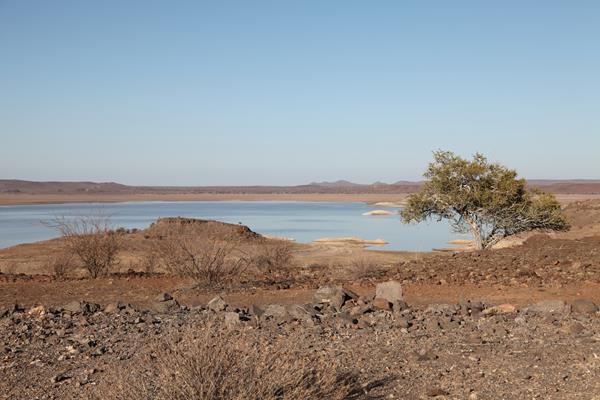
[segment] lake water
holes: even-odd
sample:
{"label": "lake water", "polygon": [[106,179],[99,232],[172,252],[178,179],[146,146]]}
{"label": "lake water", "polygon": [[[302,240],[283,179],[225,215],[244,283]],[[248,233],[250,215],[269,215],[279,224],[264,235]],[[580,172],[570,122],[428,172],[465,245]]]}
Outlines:
{"label": "lake water", "polygon": [[99,211],[110,216],[115,227],[144,228],[160,217],[173,217],[177,216],[210,219],[231,223],[241,223],[261,234],[293,238],[303,244],[322,237],[340,237],[355,236],[364,239],[383,239],[390,243],[380,249],[425,251],[446,246],[448,241],[457,237],[446,222],[433,222],[416,225],[403,225],[397,215],[389,216],[365,216],[361,214],[376,209],[364,203],[299,202],[289,201],[273,202],[220,201],[216,202],[136,202],[92,204],[88,203],[68,204],[0,206],[0,248],[57,237],[56,232],[40,223],[58,216],[74,216],[89,215]]}

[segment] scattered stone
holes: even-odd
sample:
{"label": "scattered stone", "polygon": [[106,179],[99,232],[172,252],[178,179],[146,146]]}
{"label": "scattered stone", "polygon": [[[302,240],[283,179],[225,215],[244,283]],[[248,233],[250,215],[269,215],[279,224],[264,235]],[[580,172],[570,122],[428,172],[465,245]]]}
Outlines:
{"label": "scattered stone", "polygon": [[252,304],[249,309],[249,314],[256,317],[258,319],[259,319],[263,316],[264,312],[260,307],[254,304]]}
{"label": "scattered stone", "polygon": [[75,314],[83,312],[82,311],[82,306],[81,302],[77,301],[73,301],[63,306],[62,309],[67,312]]}
{"label": "scattered stone", "polygon": [[272,304],[267,307],[264,312],[264,318],[269,318],[274,319],[279,321],[287,319],[288,315],[288,313],[286,309],[287,308],[282,305],[276,304]]}
{"label": "scattered stone", "polygon": [[121,310],[125,308],[125,305],[121,303],[108,303],[110,304],[106,305],[103,311],[108,314],[117,313]]}
{"label": "scattered stone", "polygon": [[65,372],[54,375],[51,379],[51,382],[54,383],[59,383],[68,380],[72,379],[72,374],[71,376],[68,372]]}
{"label": "scattered stone", "polygon": [[209,301],[207,305],[208,309],[214,312],[221,312],[226,310],[228,306],[228,305],[225,301],[221,296],[217,296],[213,298],[213,299]]}
{"label": "scattered stone", "polygon": [[154,301],[159,302],[164,302],[168,301],[173,300],[173,297],[168,293],[161,293],[155,297]]}
{"label": "scattered stone", "polygon": [[435,397],[448,396],[449,394],[450,393],[438,387],[430,387],[432,388],[428,388],[426,392],[426,395],[430,397]]}
{"label": "scattered stone", "polygon": [[497,315],[515,313],[517,310],[515,306],[511,304],[501,304],[499,305],[487,308],[483,310],[482,314],[488,316],[493,315]]}
{"label": "scattered stone", "polygon": [[393,304],[386,299],[382,298],[375,298],[372,303],[372,306],[377,309],[385,311],[392,311],[393,307]]}
{"label": "scattered stone", "polygon": [[328,304],[332,306],[335,310],[339,311],[344,305],[347,301],[352,299],[357,300],[358,296],[354,293],[340,286],[323,286],[319,287],[313,296],[313,299],[316,304]]}
{"label": "scattered stone", "polygon": [[307,321],[311,319],[316,314],[313,308],[309,305],[290,305],[286,307],[287,317],[288,315],[292,319],[302,321]]}
{"label": "scattered stone", "polygon": [[402,312],[410,309],[410,308],[407,303],[403,300],[398,300],[394,302],[393,303],[393,309],[394,313],[402,313]]}
{"label": "scattered stone", "polygon": [[452,304],[431,304],[433,305],[429,305],[425,311],[427,313],[438,315],[451,316],[456,314],[458,309],[456,305]]}
{"label": "scattered stone", "polygon": [[224,321],[227,327],[231,328],[240,325],[241,323],[240,315],[236,312],[225,312],[224,315]]}
{"label": "scattered stone", "polygon": [[563,301],[559,300],[546,300],[534,304],[524,309],[525,312],[533,314],[562,314],[570,312],[570,306]]}
{"label": "scattered stone", "polygon": [[99,304],[95,303],[87,302],[81,302],[80,304],[82,313],[86,315],[90,315],[100,311],[103,309],[102,308]]}
{"label": "scattered stone", "polygon": [[165,314],[173,312],[179,311],[180,307],[179,303],[176,300],[172,299],[170,300],[159,302],[155,302],[152,307],[154,311],[160,314]]}
{"label": "scattered stone", "polygon": [[45,307],[40,305],[41,306],[34,307],[30,309],[27,313],[27,315],[31,317],[38,318],[42,317],[46,312],[46,311]]}
{"label": "scattered stone", "polygon": [[430,361],[435,360],[439,357],[431,350],[429,349],[421,349],[416,352],[418,362],[419,361]]}
{"label": "scattered stone", "polygon": [[578,299],[573,302],[572,307],[573,312],[584,314],[594,314],[598,311],[598,307],[595,303],[590,300],[586,299]]}

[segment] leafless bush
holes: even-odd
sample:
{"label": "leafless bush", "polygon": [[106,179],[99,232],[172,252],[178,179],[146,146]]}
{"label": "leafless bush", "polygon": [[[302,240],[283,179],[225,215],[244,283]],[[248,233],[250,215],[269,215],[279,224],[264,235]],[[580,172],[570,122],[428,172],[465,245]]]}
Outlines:
{"label": "leafless bush", "polygon": [[261,273],[265,273],[271,276],[280,274],[286,272],[293,263],[293,258],[292,245],[286,241],[277,241],[257,246],[257,250],[255,254],[252,258],[252,263]]}
{"label": "leafless bush", "polygon": [[302,341],[300,337],[291,336],[271,342],[238,332],[218,330],[210,326],[187,330],[180,336],[167,343],[163,342],[152,351],[152,355],[141,362],[136,362],[124,371],[115,371],[113,376],[107,377],[110,385],[98,388],[102,399],[135,400],[212,400],[216,399],[231,400],[259,399],[266,400],[335,399],[359,399],[365,396],[356,376],[342,370],[339,362],[325,356],[298,350]]}
{"label": "leafless bush", "polygon": [[65,279],[73,269],[73,260],[74,256],[70,252],[62,251],[50,257],[46,265],[46,269],[52,272],[52,273],[56,279]]}
{"label": "leafless bush", "polygon": [[352,279],[363,279],[371,277],[376,275],[380,269],[380,265],[371,260],[367,258],[359,258],[352,261],[348,270],[349,274]]}
{"label": "leafless bush", "polygon": [[164,234],[156,242],[154,250],[157,258],[161,260],[165,268],[172,274],[190,277],[200,284],[206,284],[212,286],[222,285],[240,276],[248,266],[249,260],[241,249],[240,240],[230,235],[198,236],[192,231],[178,227]]}
{"label": "leafless bush", "polygon": [[141,267],[142,271],[148,274],[152,274],[156,272],[157,267],[158,263],[158,260],[155,253],[154,252],[150,252],[146,254],[145,254],[139,262]]}
{"label": "leafless bush", "polygon": [[93,279],[108,272],[110,268],[117,263],[117,254],[121,247],[122,241],[122,235],[111,231],[110,219],[99,213],[96,215],[85,216],[69,219],[63,217],[58,217],[46,224],[59,232],[65,241],[69,253],[79,258]]}

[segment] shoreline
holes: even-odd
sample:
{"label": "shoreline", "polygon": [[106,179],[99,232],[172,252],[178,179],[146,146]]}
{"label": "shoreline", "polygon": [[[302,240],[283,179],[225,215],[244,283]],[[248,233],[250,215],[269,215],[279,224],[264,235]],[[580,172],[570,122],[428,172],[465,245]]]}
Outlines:
{"label": "shoreline", "polygon": [[[306,193],[302,194],[292,193],[270,193],[264,194],[242,193],[199,193],[157,194],[150,193],[128,194],[52,194],[0,193],[0,206],[36,205],[53,204],[88,203],[111,203],[157,201],[182,202],[207,201],[298,201],[321,202],[362,202],[372,205],[379,203],[403,203],[410,193],[350,193]],[[567,205],[573,202],[595,199],[600,199],[600,194],[555,194],[558,201],[563,205]]]}
{"label": "shoreline", "polygon": [[408,195],[407,193],[389,194],[376,194],[372,193],[358,194],[346,194],[342,193],[336,194],[314,193],[299,194],[287,193],[258,194],[242,193],[237,194],[199,193],[177,194],[47,194],[12,194],[0,194],[0,206],[34,205],[53,204],[86,203],[110,203],[156,201],[181,202],[208,201],[298,201],[321,202],[364,202],[370,204],[381,202],[402,202]]}

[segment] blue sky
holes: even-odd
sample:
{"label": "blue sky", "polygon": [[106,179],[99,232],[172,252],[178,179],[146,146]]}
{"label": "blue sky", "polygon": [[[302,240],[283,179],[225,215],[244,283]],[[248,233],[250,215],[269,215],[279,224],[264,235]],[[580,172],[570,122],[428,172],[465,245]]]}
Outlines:
{"label": "blue sky", "polygon": [[600,178],[600,2],[594,1],[237,1],[32,1],[0,0],[0,178],[115,181],[131,184],[210,185],[299,184],[317,180],[346,179],[359,182],[418,180],[434,149],[449,149],[466,156],[479,151],[531,178]]}

